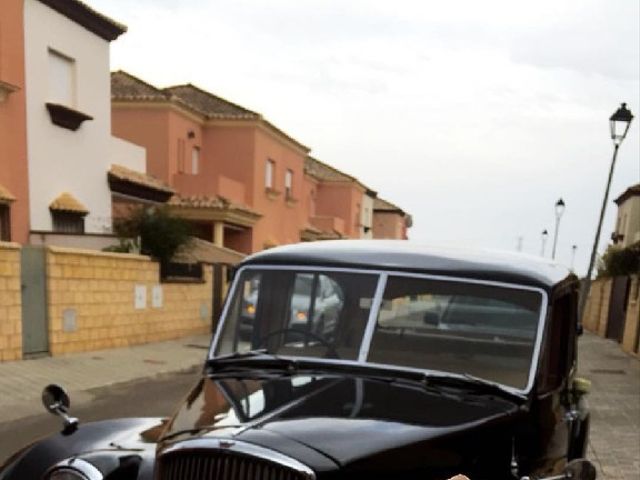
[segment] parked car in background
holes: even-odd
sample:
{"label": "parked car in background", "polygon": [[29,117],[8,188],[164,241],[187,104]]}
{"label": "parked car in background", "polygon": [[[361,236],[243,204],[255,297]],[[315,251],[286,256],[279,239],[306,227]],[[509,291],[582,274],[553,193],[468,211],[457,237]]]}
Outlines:
{"label": "parked car in background", "polygon": [[596,471],[585,458],[590,416],[585,402],[586,382],[575,377],[578,327],[576,311],[578,280],[570,271],[551,262],[517,255],[428,249],[406,242],[360,241],[333,241],[279,247],[248,257],[237,271],[200,379],[174,413],[164,418],[120,419],[77,426],[76,420],[68,417],[68,399],[58,386],[45,389],[45,406],[65,418],[65,430],[18,452],[0,471],[0,480],[33,479],[136,479],[157,480],[270,479],[281,480],[370,478],[444,480],[461,473],[474,480],[505,480],[531,478],[593,480]]}
{"label": "parked car in background", "polygon": [[[325,275],[302,274],[297,276],[293,286],[293,290],[290,303],[288,327],[292,329],[305,330],[330,337],[335,328],[338,313],[342,305],[342,293],[338,284]],[[241,335],[248,336],[256,330],[252,327],[256,312],[260,280],[257,276],[249,282],[248,289],[249,293],[244,296],[243,308],[239,325]]]}

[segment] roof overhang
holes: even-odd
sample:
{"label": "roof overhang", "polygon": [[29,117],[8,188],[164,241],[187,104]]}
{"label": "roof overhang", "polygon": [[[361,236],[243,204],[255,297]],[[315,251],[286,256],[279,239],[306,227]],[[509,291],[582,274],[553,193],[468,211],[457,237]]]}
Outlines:
{"label": "roof overhang", "polygon": [[194,262],[215,263],[219,263],[233,265],[240,263],[247,255],[228,248],[219,246],[196,237],[192,237],[189,243],[189,247],[176,255],[175,260],[180,261]]}
{"label": "roof overhang", "polygon": [[193,200],[188,198],[181,198],[175,195],[168,203],[169,210],[175,215],[188,220],[199,221],[218,222],[222,222],[243,227],[252,227],[263,215],[243,206],[236,205],[224,200],[216,198],[197,198]]}
{"label": "roof overhang", "polygon": [[13,196],[13,195],[7,188],[0,184],[0,205],[5,204],[5,205],[11,203],[17,199]]}
{"label": "roof overhang", "polygon": [[17,86],[8,82],[0,80],[0,103],[4,102],[8,97],[11,94],[21,89]]}
{"label": "roof overhang", "polygon": [[177,216],[188,220],[221,222],[228,223],[245,227],[252,227],[262,215],[256,214],[250,214],[246,212],[238,211],[231,211],[209,207],[205,208],[180,206],[174,205],[169,205],[170,211]]}
{"label": "roof overhang", "polygon": [[84,216],[89,213],[88,209],[78,200],[69,193],[68,192],[64,192],[53,200],[49,206],[49,209],[52,211],[76,214]]}
{"label": "roof overhang", "polygon": [[105,40],[110,41],[114,40],[127,31],[126,26],[94,10],[79,0],[39,0],[39,1]]}
{"label": "roof overhang", "polygon": [[640,184],[636,184],[628,188],[618,197],[614,201],[619,207],[623,203],[628,199],[636,196],[640,196]]}
{"label": "roof overhang", "polygon": [[122,194],[128,196],[159,203],[166,203],[175,193],[175,191],[158,180],[148,175],[117,165],[113,165],[107,175],[110,188],[112,192]]}

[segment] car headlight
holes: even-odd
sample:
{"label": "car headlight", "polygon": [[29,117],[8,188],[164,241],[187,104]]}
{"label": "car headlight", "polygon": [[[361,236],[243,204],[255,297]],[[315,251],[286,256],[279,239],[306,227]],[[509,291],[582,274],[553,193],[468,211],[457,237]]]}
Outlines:
{"label": "car headlight", "polygon": [[70,469],[59,469],[54,471],[49,475],[48,480],[86,480],[86,477],[78,471]]}
{"label": "car headlight", "polygon": [[49,470],[45,476],[45,480],[102,480],[105,478],[100,471],[92,464],[80,458],[74,458],[65,460],[57,464]]}

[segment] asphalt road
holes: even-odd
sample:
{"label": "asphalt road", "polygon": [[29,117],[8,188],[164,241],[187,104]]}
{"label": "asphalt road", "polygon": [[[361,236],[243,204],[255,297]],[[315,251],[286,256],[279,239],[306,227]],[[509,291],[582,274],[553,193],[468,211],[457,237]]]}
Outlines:
{"label": "asphalt road", "polygon": [[[71,414],[79,418],[81,423],[119,417],[154,416],[162,417],[171,415],[178,404],[196,382],[200,375],[200,368],[188,372],[165,374],[154,378],[141,380],[90,390],[95,399],[73,408],[73,396],[71,396]],[[25,445],[59,430],[62,423],[58,418],[44,411],[44,406],[42,414],[0,424],[0,464],[13,452]]]}

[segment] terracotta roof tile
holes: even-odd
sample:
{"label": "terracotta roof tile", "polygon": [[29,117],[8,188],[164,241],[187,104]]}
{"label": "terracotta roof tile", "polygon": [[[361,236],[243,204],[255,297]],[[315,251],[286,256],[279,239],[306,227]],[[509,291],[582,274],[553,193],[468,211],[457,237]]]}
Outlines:
{"label": "terracotta roof tile", "polygon": [[256,215],[260,215],[258,213],[246,206],[233,203],[221,196],[195,195],[183,196],[176,194],[169,200],[168,205],[180,207],[202,208],[205,209],[209,208],[225,210],[236,210],[245,212]]}
{"label": "terracotta roof tile", "polygon": [[364,188],[367,194],[374,197],[378,194],[365,185],[356,178],[341,171],[336,168],[308,155],[305,160],[304,170],[306,174],[321,181],[330,182],[349,182],[354,183]]}
{"label": "terracotta roof tile", "polygon": [[148,174],[136,171],[120,165],[115,164],[111,166],[108,174],[120,180],[126,181],[164,192],[175,193],[175,190],[170,187],[160,180]]}
{"label": "terracotta roof tile", "polygon": [[190,84],[167,87],[164,92],[168,94],[172,94],[179,98],[188,105],[204,114],[210,118],[256,119],[262,118],[259,114]]}
{"label": "terracotta roof tile", "polygon": [[258,114],[203,90],[190,84],[170,87],[162,89],[156,87],[127,72],[121,70],[111,73],[111,95],[113,100],[163,101],[172,101],[188,108],[208,118],[257,119],[262,117]]}
{"label": "terracotta roof tile", "polygon": [[374,198],[374,211],[382,211],[397,212],[403,214],[405,213],[401,208],[381,198]]}
{"label": "terracotta roof tile", "polygon": [[258,121],[268,129],[283,137],[307,153],[311,150],[262,117],[262,115],[213,94],[191,84],[179,85],[160,89],[124,71],[117,71],[111,73],[111,97],[113,101],[128,102],[169,102],[184,108],[202,117],[202,120],[251,120]]}
{"label": "terracotta roof tile", "polygon": [[111,73],[111,93],[112,99],[141,100],[168,100],[170,96],[165,92],[124,71],[121,70]]}
{"label": "terracotta roof tile", "polygon": [[194,262],[221,263],[230,264],[234,265],[242,261],[247,255],[225,247],[221,247],[196,237],[191,237],[188,248],[177,254],[175,260],[179,261]]}
{"label": "terracotta roof tile", "polygon": [[88,212],[87,208],[79,201],[68,192],[64,192],[53,200],[49,206],[50,210],[68,212],[78,213],[83,214],[87,214]]}
{"label": "terracotta roof tile", "polygon": [[3,203],[13,202],[16,199],[7,188],[0,184],[0,204]]}
{"label": "terracotta roof tile", "polygon": [[304,171],[309,175],[319,180],[324,181],[359,182],[356,178],[346,174],[335,168],[310,156],[305,159]]}

